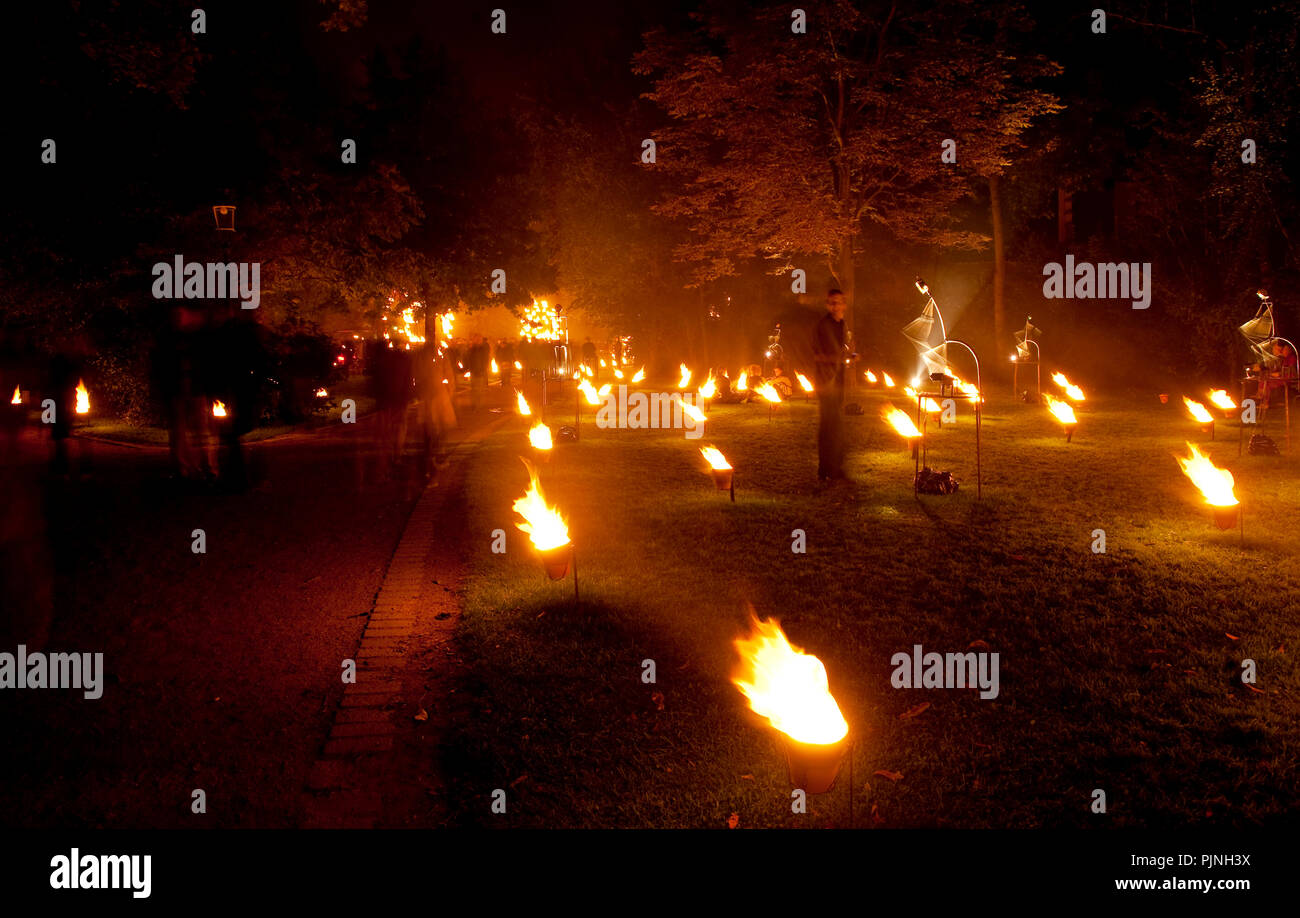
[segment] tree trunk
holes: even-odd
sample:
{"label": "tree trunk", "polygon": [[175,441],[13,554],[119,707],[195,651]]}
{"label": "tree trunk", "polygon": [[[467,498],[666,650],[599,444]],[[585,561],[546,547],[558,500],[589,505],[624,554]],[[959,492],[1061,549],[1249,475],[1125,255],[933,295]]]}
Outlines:
{"label": "tree trunk", "polygon": [[1005,267],[1005,254],[1000,185],[1000,178],[996,173],[988,178],[994,253],[993,300],[995,353],[1004,345],[1007,334],[1007,321],[1004,297]]}
{"label": "tree trunk", "polygon": [[855,328],[855,269],[853,257],[853,237],[849,236],[843,238],[839,245],[834,272],[835,280],[844,295],[847,306],[845,316],[845,324],[846,332],[853,332]]}

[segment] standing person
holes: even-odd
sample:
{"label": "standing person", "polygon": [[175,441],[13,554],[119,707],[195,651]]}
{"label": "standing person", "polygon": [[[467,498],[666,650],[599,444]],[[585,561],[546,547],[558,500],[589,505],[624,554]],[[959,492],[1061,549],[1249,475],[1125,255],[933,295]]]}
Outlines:
{"label": "standing person", "polygon": [[472,338],[467,357],[471,386],[471,410],[476,411],[481,407],[484,391],[487,387],[490,359],[490,352],[489,345],[485,337],[476,333]]}
{"label": "standing person", "polygon": [[817,378],[816,388],[819,404],[818,450],[819,454],[818,478],[822,481],[847,479],[843,466],[844,457],[843,408],[845,389],[845,373],[846,331],[843,319],[846,309],[846,300],[841,290],[832,289],[828,292],[826,304],[827,312],[814,327],[812,344]]}
{"label": "standing person", "polygon": [[514,350],[513,344],[507,339],[499,339],[496,349],[496,359],[498,363],[498,373],[503,389],[508,388],[511,384],[513,376]]}

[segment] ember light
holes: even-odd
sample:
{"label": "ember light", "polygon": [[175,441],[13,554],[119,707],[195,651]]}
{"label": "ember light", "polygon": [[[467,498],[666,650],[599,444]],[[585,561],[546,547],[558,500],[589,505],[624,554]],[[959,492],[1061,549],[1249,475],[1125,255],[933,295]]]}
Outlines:
{"label": "ember light", "polygon": [[1213,508],[1217,527],[1230,530],[1236,523],[1239,512],[1239,502],[1234,492],[1234,478],[1230,471],[1215,466],[1209,458],[1200,452],[1191,442],[1185,444],[1190,452],[1188,458],[1176,457],[1184,473],[1199,490],[1207,505]]}
{"label": "ember light", "polygon": [[559,341],[564,337],[560,316],[556,310],[551,308],[546,300],[533,300],[532,304],[525,308],[519,327],[519,336],[530,340]]}
{"label": "ember light", "polygon": [[1078,403],[1085,401],[1085,395],[1082,389],[1078,386],[1070,382],[1068,378],[1062,373],[1057,372],[1052,375],[1052,379],[1066,394],[1067,398],[1073,402]]}
{"label": "ember light", "polygon": [[810,793],[824,793],[833,786],[848,733],[848,725],[829,690],[826,669],[819,659],[791,645],[776,620],[764,622],[751,617],[751,636],[734,641],[741,661],[732,681],[746,697],[752,710],[764,718],[787,738],[787,750],[791,783]]}
{"label": "ember light", "polygon": [[1063,426],[1067,434],[1067,442],[1071,441],[1077,424],[1077,420],[1073,408],[1068,402],[1056,399],[1044,393],[1050,412]]}

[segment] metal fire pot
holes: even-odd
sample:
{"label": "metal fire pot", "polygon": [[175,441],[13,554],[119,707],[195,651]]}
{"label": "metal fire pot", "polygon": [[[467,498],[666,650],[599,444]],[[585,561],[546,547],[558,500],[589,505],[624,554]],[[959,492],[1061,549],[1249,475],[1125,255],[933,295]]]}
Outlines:
{"label": "metal fire pot", "polygon": [[830,744],[808,744],[786,737],[786,751],[791,786],[804,790],[808,794],[821,794],[830,791],[834,785],[848,744],[848,736],[836,743]]}
{"label": "metal fire pot", "polygon": [[715,483],[715,487],[719,490],[729,490],[732,484],[734,469],[710,469],[712,476]]}
{"label": "metal fire pot", "polygon": [[1240,504],[1236,504],[1231,506],[1221,507],[1218,506],[1214,507],[1214,518],[1216,526],[1223,530],[1229,530],[1236,527],[1238,520],[1240,509]]}
{"label": "metal fire pot", "polygon": [[539,552],[541,556],[546,573],[551,580],[562,580],[568,575],[572,549],[570,543],[556,548]]}

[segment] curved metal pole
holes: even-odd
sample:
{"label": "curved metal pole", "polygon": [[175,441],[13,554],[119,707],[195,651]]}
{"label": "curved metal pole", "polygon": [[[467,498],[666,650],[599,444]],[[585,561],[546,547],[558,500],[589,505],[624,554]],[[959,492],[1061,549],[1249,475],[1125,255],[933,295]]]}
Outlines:
{"label": "curved metal pole", "polygon": [[982,460],[981,437],[981,403],[983,399],[982,390],[982,378],[979,360],[977,355],[969,345],[962,341],[954,339],[944,342],[948,344],[960,345],[970,353],[975,363],[976,369],[976,387],[979,394],[974,403],[976,426],[977,472],[977,500],[982,499]]}

